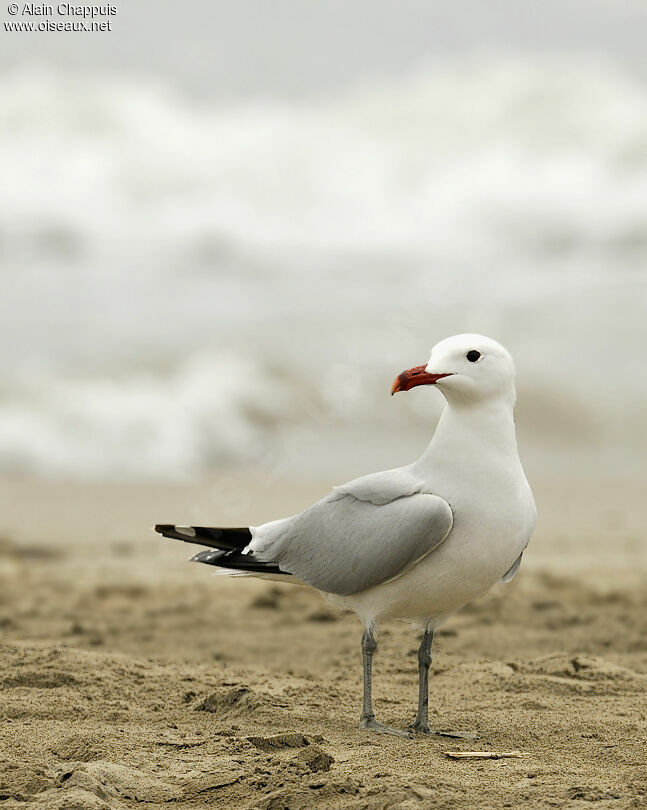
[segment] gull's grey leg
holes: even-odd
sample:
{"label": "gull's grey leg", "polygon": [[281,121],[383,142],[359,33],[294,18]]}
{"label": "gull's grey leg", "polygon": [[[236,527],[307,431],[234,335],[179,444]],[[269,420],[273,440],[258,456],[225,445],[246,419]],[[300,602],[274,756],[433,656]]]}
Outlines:
{"label": "gull's grey leg", "polygon": [[411,730],[426,734],[435,734],[440,736],[473,741],[479,739],[479,734],[472,732],[431,731],[428,720],[428,699],[429,667],[432,661],[432,646],[434,634],[432,630],[425,630],[418,652],[419,674],[419,690],[418,709],[416,719],[410,726]]}
{"label": "gull's grey leg", "polygon": [[426,734],[431,734],[428,719],[428,693],[429,667],[432,661],[432,646],[434,634],[432,630],[425,630],[418,652],[419,676],[419,686],[418,707],[416,719],[410,727],[414,730]]}
{"label": "gull's grey leg", "polygon": [[375,720],[375,717],[372,706],[372,662],[373,656],[377,647],[377,642],[372,630],[366,628],[362,636],[363,676],[363,707],[361,719],[362,724],[368,721]]}
{"label": "gull's grey leg", "polygon": [[411,733],[391,728],[377,721],[372,706],[372,661],[377,645],[374,633],[371,628],[367,628],[362,635],[363,675],[364,692],[363,697],[363,708],[360,723],[360,728],[374,730],[379,732],[411,739]]}

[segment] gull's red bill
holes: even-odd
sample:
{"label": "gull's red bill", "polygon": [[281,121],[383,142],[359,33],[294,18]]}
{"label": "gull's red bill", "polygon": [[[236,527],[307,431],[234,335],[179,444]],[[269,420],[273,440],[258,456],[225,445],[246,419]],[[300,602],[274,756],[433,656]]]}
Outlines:
{"label": "gull's red bill", "polygon": [[448,373],[434,374],[426,372],[426,364],[403,371],[397,376],[392,386],[391,393],[392,395],[398,392],[407,391],[414,387],[422,385],[430,385],[434,384],[439,380],[452,374]]}

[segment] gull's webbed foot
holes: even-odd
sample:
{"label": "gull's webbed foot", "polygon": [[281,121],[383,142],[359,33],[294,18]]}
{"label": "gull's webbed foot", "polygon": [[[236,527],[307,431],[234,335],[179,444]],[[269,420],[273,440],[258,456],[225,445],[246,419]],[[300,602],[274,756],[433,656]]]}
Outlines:
{"label": "gull's webbed foot", "polygon": [[376,720],[374,716],[370,717],[362,717],[360,721],[360,728],[362,729],[375,731],[379,733],[387,734],[407,739],[412,739],[414,734],[410,731],[404,731],[390,727]]}
{"label": "gull's webbed foot", "polygon": [[417,720],[410,724],[409,727],[413,733],[418,733],[422,734],[429,735],[433,733],[428,723],[429,722]]}

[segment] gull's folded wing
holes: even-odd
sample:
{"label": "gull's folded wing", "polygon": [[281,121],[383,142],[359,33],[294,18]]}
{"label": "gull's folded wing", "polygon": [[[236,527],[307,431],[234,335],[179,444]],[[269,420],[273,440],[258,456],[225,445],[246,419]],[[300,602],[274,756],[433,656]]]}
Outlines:
{"label": "gull's folded wing", "polygon": [[403,472],[396,469],[395,481],[392,485],[392,500],[375,504],[374,499],[381,501],[387,490],[388,474],[381,473],[351,482],[295,517],[270,523],[252,530],[253,539],[248,548],[257,559],[273,563],[314,587],[324,591],[341,595],[351,595],[398,577],[442,543],[451,531],[453,520],[451,508],[445,500],[432,494],[417,492],[411,495],[407,491],[410,481],[402,492]]}

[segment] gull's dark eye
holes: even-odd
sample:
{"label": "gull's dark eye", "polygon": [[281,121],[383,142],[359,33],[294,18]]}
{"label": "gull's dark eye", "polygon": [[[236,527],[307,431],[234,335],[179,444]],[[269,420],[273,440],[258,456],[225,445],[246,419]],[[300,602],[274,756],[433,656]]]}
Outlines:
{"label": "gull's dark eye", "polygon": [[466,358],[471,362],[476,362],[481,357],[481,353],[479,351],[475,350],[471,350],[466,354]]}

